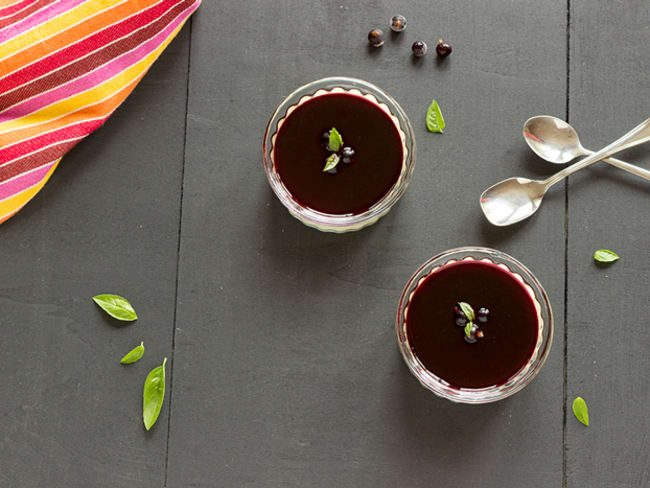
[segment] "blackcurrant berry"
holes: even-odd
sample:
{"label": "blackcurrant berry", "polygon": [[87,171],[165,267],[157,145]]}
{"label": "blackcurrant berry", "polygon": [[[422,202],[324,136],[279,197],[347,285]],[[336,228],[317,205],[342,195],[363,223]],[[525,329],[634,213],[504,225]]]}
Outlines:
{"label": "blackcurrant berry", "polygon": [[443,58],[448,56],[452,52],[452,48],[450,44],[446,42],[443,41],[443,39],[440,39],[437,46],[436,45],[436,49],[438,56],[443,57]]}
{"label": "blackcurrant berry", "polygon": [[469,343],[471,344],[477,342],[478,339],[477,338],[475,334],[473,334],[470,336],[468,337],[465,333],[464,338],[464,340]]}
{"label": "blackcurrant berry", "polygon": [[404,16],[400,15],[395,15],[391,20],[391,29],[395,32],[402,32],[406,27],[406,19]]}
{"label": "blackcurrant berry", "polygon": [[467,334],[464,334],[464,338],[466,342],[471,343],[475,343],[478,339],[478,337],[482,337],[483,336],[482,332],[479,331],[479,327],[475,324],[472,324],[471,333],[470,331],[470,336],[467,336]]}
{"label": "blackcurrant berry", "polygon": [[489,315],[490,313],[488,309],[484,307],[481,307],[477,312],[477,320],[482,323],[486,323],[488,321]]}
{"label": "blackcurrant berry", "polygon": [[355,155],[355,151],[350,147],[344,147],[341,152],[341,161],[346,164],[347,164],[351,163]]}
{"label": "blackcurrant berry", "polygon": [[421,41],[417,41],[412,44],[412,51],[415,56],[420,57],[424,56],[427,52],[428,48],[425,42]]}
{"label": "blackcurrant berry", "polygon": [[382,30],[377,28],[371,30],[368,35],[368,39],[371,45],[375,47],[379,47],[383,45],[384,43],[384,34]]}

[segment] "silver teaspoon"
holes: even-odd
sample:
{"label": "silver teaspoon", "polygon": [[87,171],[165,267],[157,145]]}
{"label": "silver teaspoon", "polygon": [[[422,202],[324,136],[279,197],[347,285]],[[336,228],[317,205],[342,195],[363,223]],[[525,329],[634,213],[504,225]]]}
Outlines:
{"label": "silver teaspoon", "polygon": [[547,190],[553,185],[568,176],[602,159],[624,150],[646,142],[650,140],[650,118],[642,123],[620,138],[599,151],[566,168],[545,180],[532,180],[520,177],[509,178],[498,183],[484,191],[480,198],[480,205],[488,221],[497,226],[507,226],[523,220],[534,214],[538,209]]}
{"label": "silver teaspoon", "polygon": [[[529,147],[541,158],[552,163],[565,164],[579,156],[592,155],[593,152],[583,147],[574,128],[566,122],[556,117],[543,115],[530,118],[525,123],[523,129],[523,136]],[[605,158],[603,161],[646,179],[650,181],[650,171],[613,158]]]}

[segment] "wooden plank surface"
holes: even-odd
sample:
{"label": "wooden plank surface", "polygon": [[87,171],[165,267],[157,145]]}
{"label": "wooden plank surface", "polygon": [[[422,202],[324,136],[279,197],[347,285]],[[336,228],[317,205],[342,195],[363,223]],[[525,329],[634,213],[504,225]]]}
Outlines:
{"label": "wooden plank surface", "polygon": [[[648,333],[650,274],[650,222],[648,202],[650,185],[638,178],[600,163],[596,166],[571,177],[569,198],[568,309],[568,350],[567,487],[647,487],[650,483],[650,455],[648,409],[649,399],[650,341]],[[647,73],[650,66],[650,3],[642,1],[591,2],[584,0],[571,0],[570,119],[586,148],[597,150],[619,137],[650,116],[650,78]],[[571,403],[576,396],[583,396],[590,408],[591,427],[585,429],[571,414]],[[592,254],[598,248],[608,248],[617,252],[622,258],[611,266],[599,267],[593,261]],[[622,153],[621,158],[647,168],[650,151],[645,146]]]}
{"label": "wooden plank surface", "polygon": [[[161,487],[164,479],[167,433],[167,407],[163,407],[159,424],[147,434],[141,422],[141,396],[145,374],[171,352],[175,288],[189,37],[187,28],[170,46],[124,104],[105,125],[65,157],[44,190],[18,215],[0,227],[0,332],[0,486],[9,488],[58,487]],[[104,292],[120,293],[132,301],[141,319],[131,325],[121,325],[103,315],[90,298]],[[119,365],[120,358],[143,339],[148,351],[139,363],[127,367]]]}
{"label": "wooden plank surface", "polygon": [[[0,227],[0,372],[0,486],[17,487],[322,487],[465,486],[648,487],[648,312],[650,220],[647,216],[648,184],[602,164],[571,177],[568,197],[561,184],[552,189],[537,216],[512,228],[496,229],[485,222],[476,201],[484,187],[509,176],[543,177],[559,169],[532,156],[521,139],[521,125],[528,116],[545,113],[569,118],[587,148],[598,149],[649,116],[648,2],[587,2],[551,0],[528,5],[504,0],[448,2],[320,2],[248,0],[241,2],[205,2],[180,35],[109,123],[68,155],[42,193],[21,214]],[[485,245],[506,251],[525,263],[548,289],[555,312],[556,336],[550,357],[539,378],[512,399],[481,407],[458,406],[433,397],[410,376],[395,346],[393,319],[401,289],[412,272],[434,253],[461,245]],[[322,234],[293,220],[268,188],[260,160],[261,139],[269,115],[286,94],[305,82],[332,75],[356,76],[375,83],[398,99],[415,127],[419,155],[414,178],[402,201],[374,227],[347,235]],[[141,392],[144,376],[167,355],[169,390],[159,422],[149,434],[140,426]],[[104,317],[89,298],[109,290],[131,298],[141,318],[131,326],[119,326]],[[444,135],[428,134],[423,115],[432,98],[438,99],[448,124]],[[580,394],[589,402],[592,425],[585,429],[571,414],[571,400]],[[622,259],[606,269],[593,264],[593,251],[603,246],[617,251]],[[118,359],[142,339],[148,350],[143,361],[127,368]],[[375,25],[384,28],[388,38],[381,50],[369,49],[364,36]],[[441,35],[454,44],[449,60],[437,64],[432,48]],[[387,20],[398,12],[408,17],[407,32],[390,36]],[[431,53],[415,63],[408,50],[415,39],[428,41]],[[624,159],[644,165],[647,148],[625,152]],[[188,112],[185,118],[189,52],[191,48]]]}
{"label": "wooden plank surface", "polygon": [[[511,175],[544,176],[556,169],[530,155],[521,138],[522,122],[538,113],[566,114],[566,2],[553,0],[532,3],[504,1],[438,2],[270,2],[260,0],[228,3],[205,2],[193,20],[185,177],[167,483],[168,487],[307,487],[480,486],[484,487],[561,486],[562,474],[565,196],[561,187],[555,188],[536,217],[511,229],[495,229],[485,222],[478,206],[478,194],[489,185]],[[408,277],[423,261],[441,250],[462,245],[488,245],[509,252],[530,267],[550,292],[559,331],[549,361],[533,385],[509,400],[482,407],[459,406],[435,398],[411,377],[397,352],[392,323],[399,295]],[[401,103],[415,126],[419,154],[414,179],[404,198],[388,216],[370,229],[347,235],[320,234],[291,218],[269,189],[260,162],[261,139],[269,115],[286,94],[303,83],[333,74],[362,77],[387,90]],[[389,17],[402,12],[410,22],[406,34],[389,38],[381,50],[368,49],[365,37],[372,26],[386,27]],[[445,63],[437,64],[433,52],[416,64],[410,56],[410,43],[421,37],[433,48],[440,35],[449,38],[455,51]],[[424,114],[432,98],[439,100],[448,124],[443,136],[426,133]]]}

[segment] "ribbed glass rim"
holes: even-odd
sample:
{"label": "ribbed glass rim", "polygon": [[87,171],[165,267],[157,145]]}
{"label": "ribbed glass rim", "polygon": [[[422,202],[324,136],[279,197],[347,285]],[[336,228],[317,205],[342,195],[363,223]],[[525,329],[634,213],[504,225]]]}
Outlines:
{"label": "ribbed glass rim", "polygon": [[[413,129],[407,116],[401,107],[392,97],[372,83],[359,79],[347,77],[328,77],[305,84],[294,91],[283,100],[273,113],[267,125],[264,137],[262,159],[266,176],[274,193],[293,216],[305,224],[322,231],[339,233],[358,230],[374,223],[388,212],[404,193],[411,179],[416,159],[416,145]],[[304,206],[296,201],[280,179],[273,162],[273,144],[276,133],[290,109],[313,96],[338,91],[346,91],[366,97],[375,102],[391,116],[399,131],[404,145],[404,155],[402,171],[398,180],[384,197],[363,213],[355,214],[326,214]]]}
{"label": "ribbed glass rim", "polygon": [[[514,258],[498,250],[482,247],[462,247],[445,251],[427,260],[409,279],[401,295],[397,312],[395,327],[399,349],[409,369],[422,385],[438,396],[457,403],[479,404],[488,403],[504,399],[516,393],[528,385],[539,372],[547,359],[552,343],[554,325],[551,305],[547,293],[537,279],[524,265]],[[496,264],[522,282],[534,301],[538,316],[538,340],[531,358],[522,367],[519,371],[503,384],[479,389],[459,388],[453,386],[427,369],[414,354],[409,344],[406,328],[406,318],[410,301],[419,283],[442,266],[456,261],[481,260]]]}

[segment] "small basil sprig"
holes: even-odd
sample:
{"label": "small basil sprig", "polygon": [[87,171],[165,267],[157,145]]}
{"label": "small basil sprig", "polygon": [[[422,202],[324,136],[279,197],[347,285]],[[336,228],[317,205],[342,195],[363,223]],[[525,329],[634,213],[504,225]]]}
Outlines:
{"label": "small basil sprig", "polygon": [[573,412],[575,416],[580,422],[586,426],[589,426],[589,421],[588,408],[586,403],[582,397],[578,397],[573,401],[572,408]]}
{"label": "small basil sprig", "polygon": [[334,126],[330,131],[329,135],[329,139],[327,149],[328,151],[337,152],[343,147],[343,139],[341,135]]}
{"label": "small basil sprig", "polygon": [[604,263],[608,263],[613,262],[619,259],[619,256],[614,252],[610,250],[604,249],[598,249],[594,254],[594,259],[599,262]]}
{"label": "small basil sprig", "polygon": [[112,294],[101,294],[93,297],[93,299],[97,305],[101,307],[106,313],[117,320],[126,321],[134,321],[138,318],[136,313],[129,301],[122,297]]}
{"label": "small basil sprig", "polygon": [[476,320],[475,319],[475,313],[472,307],[468,303],[464,302],[459,302],[459,306],[465,315],[469,322]]}
{"label": "small basil sprig", "polygon": [[427,129],[431,132],[438,133],[443,133],[443,129],[445,128],[445,122],[440,110],[438,103],[434,100],[433,100],[427,111],[426,120]]}
{"label": "small basil sprig", "polygon": [[340,157],[337,154],[333,153],[327,159],[325,165],[322,172],[326,172],[334,168],[338,165],[340,161]]}
{"label": "small basil sprig", "polygon": [[149,430],[155,423],[159,415],[163,402],[165,390],[165,367],[167,359],[166,357],[161,365],[155,368],[149,373],[144,383],[143,398],[143,420],[146,430]]}
{"label": "small basil sprig", "polygon": [[468,320],[468,321],[464,329],[467,338],[472,339],[472,335],[471,334],[473,326],[473,324],[471,320]]}
{"label": "small basil sprig", "polygon": [[121,364],[131,364],[136,362],[142,358],[144,354],[145,349],[142,341],[141,344],[137,346],[127,353],[121,360]]}

